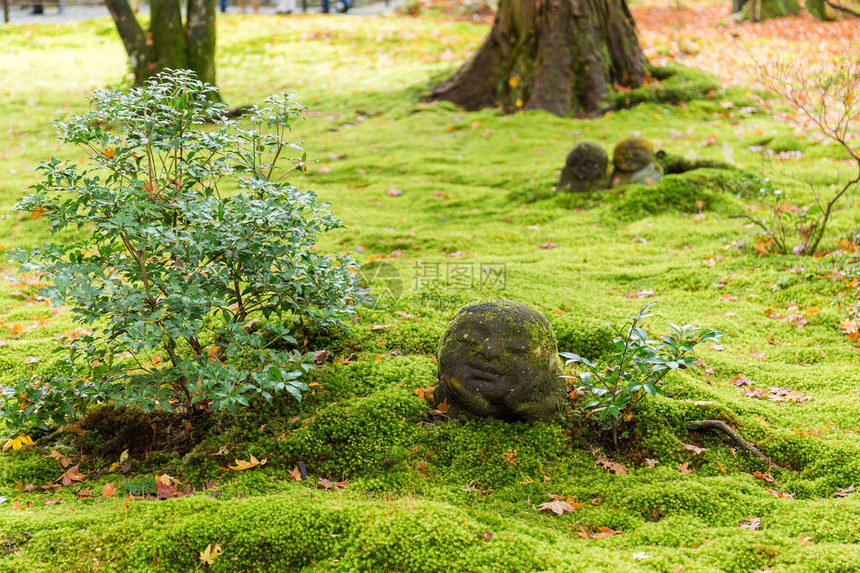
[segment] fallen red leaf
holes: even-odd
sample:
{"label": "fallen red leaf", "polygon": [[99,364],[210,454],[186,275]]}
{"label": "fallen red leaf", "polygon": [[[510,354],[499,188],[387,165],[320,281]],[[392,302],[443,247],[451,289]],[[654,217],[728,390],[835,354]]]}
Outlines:
{"label": "fallen red leaf", "polygon": [[629,472],[626,467],[619,463],[610,461],[604,458],[599,458],[596,460],[596,464],[601,465],[605,469],[619,475],[625,475]]}
{"label": "fallen red leaf", "polygon": [[79,465],[75,465],[70,468],[54,481],[58,481],[62,483],[62,485],[67,487],[73,484],[73,483],[83,481],[86,476],[85,474],[81,474],[78,470]]}

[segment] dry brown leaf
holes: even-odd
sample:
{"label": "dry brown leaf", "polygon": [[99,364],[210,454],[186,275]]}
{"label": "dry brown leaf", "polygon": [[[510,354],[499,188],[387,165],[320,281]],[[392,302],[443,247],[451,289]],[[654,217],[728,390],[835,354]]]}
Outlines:
{"label": "dry brown leaf", "polygon": [[611,461],[605,458],[598,458],[595,463],[599,465],[605,469],[619,475],[625,475],[629,472],[626,467],[619,463]]}
{"label": "dry brown leaf", "polygon": [[434,393],[436,386],[429,387],[419,388],[413,391],[413,394],[417,396],[419,400],[426,402],[432,402],[434,397]]}
{"label": "dry brown leaf", "polygon": [[542,503],[537,507],[537,511],[549,510],[558,515],[562,515],[566,511],[573,512],[577,509],[568,502],[561,500],[551,500],[553,501]]}
{"label": "dry brown leaf", "polygon": [[779,484],[769,473],[765,474],[759,471],[755,471],[752,475],[756,478],[761,480],[767,483],[772,483]]}
{"label": "dry brown leaf", "polygon": [[71,458],[60,453],[56,450],[52,450],[49,457],[55,459],[63,468],[67,468],[72,462]]}
{"label": "dry brown leaf", "polygon": [[652,289],[644,289],[646,290],[634,291],[630,291],[625,294],[626,298],[635,298],[639,299],[656,296],[656,291]]}
{"label": "dry brown leaf", "polygon": [[67,487],[71,485],[76,482],[79,482],[84,480],[86,476],[85,474],[81,474],[78,470],[79,466],[76,465],[71,467],[58,478],[55,481],[61,482],[63,486]]}
{"label": "dry brown leaf", "polygon": [[729,382],[732,385],[740,387],[747,386],[752,386],[756,383],[743,374],[740,374]]}
{"label": "dry brown leaf", "polygon": [[688,444],[681,442],[681,445],[687,450],[694,453],[696,455],[700,455],[708,449],[704,448],[690,444]]}
{"label": "dry brown leaf", "polygon": [[836,497],[847,497],[853,493],[855,489],[854,484],[846,488],[839,488],[834,495]]}
{"label": "dry brown leaf", "polygon": [[449,410],[450,406],[447,401],[447,399],[446,399],[441,403],[440,403],[434,411],[435,414],[446,414]]}

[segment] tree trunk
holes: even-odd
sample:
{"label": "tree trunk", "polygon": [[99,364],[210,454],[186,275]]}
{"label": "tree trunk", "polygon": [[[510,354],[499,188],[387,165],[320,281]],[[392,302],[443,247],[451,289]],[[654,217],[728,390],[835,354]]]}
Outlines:
{"label": "tree trunk", "polygon": [[614,85],[631,88],[640,86],[644,80],[646,60],[636,36],[634,23],[625,0],[500,0],[494,23],[489,35],[471,61],[465,64],[454,76],[434,87],[430,98],[449,100],[471,110],[500,105],[506,112],[518,109],[543,109],[558,115],[589,114],[600,111],[601,103]]}
{"label": "tree trunk", "polygon": [[111,14],[129,58],[129,63],[135,78],[135,84],[139,85],[153,73],[154,68],[152,64],[155,60],[151,41],[141,27],[130,5],[127,0],[106,0],[106,4]]}
{"label": "tree trunk", "polygon": [[199,79],[212,85],[216,85],[215,55],[216,41],[216,29],[215,25],[217,6],[217,0],[188,0],[187,9],[187,34],[188,66],[196,72]]}
{"label": "tree trunk", "polygon": [[150,32],[155,50],[159,69],[188,69],[187,42],[180,7],[178,0],[150,0]]}
{"label": "tree trunk", "polygon": [[179,0],[150,0],[150,22],[148,31],[143,30],[128,0],[105,0],[111,14],[129,58],[136,85],[140,85],[157,72],[164,69],[191,69],[203,81],[215,85],[216,81],[215,58],[216,34],[215,23],[217,0],[187,0],[186,21],[183,21]]}
{"label": "tree trunk", "polygon": [[754,22],[758,22],[773,18],[782,17],[796,14],[800,12],[800,6],[797,0],[749,0],[744,7],[742,14],[742,19]]}
{"label": "tree trunk", "polygon": [[827,13],[824,0],[806,0],[804,6],[808,12],[809,12],[820,21],[828,21],[832,19]]}

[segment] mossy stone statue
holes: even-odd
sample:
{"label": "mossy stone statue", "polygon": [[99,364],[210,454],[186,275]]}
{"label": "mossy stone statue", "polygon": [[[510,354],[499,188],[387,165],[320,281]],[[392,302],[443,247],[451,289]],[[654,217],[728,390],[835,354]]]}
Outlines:
{"label": "mossy stone statue", "polygon": [[496,301],[464,307],[455,315],[440,342],[438,357],[438,372],[439,384],[434,395],[437,405],[447,401],[449,417],[463,416],[496,418],[508,421],[525,420],[545,421],[554,418],[566,403],[566,387],[558,354],[555,335],[546,317],[527,306],[508,301]]}
{"label": "mossy stone statue", "polygon": [[559,190],[570,192],[584,192],[605,189],[609,187],[607,170],[608,164],[608,156],[605,150],[597,143],[585,141],[577,144],[567,156],[565,166],[562,171],[558,185]]}
{"label": "mossy stone statue", "polygon": [[613,159],[614,169],[611,180],[612,187],[634,183],[649,185],[658,181],[663,177],[662,167],[655,162],[655,154],[653,146],[648,140],[638,137],[630,137],[618,142],[613,151]]}

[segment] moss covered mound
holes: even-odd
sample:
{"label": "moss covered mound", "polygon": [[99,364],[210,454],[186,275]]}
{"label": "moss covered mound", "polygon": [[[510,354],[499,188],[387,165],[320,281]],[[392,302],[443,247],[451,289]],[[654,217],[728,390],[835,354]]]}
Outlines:
{"label": "moss covered mound", "polygon": [[681,103],[713,98],[720,90],[720,86],[716,79],[709,74],[674,63],[669,63],[664,67],[648,66],[647,71],[653,81],[633,90],[612,93],[608,104],[613,108],[628,108],[643,103],[663,103],[676,105]]}

